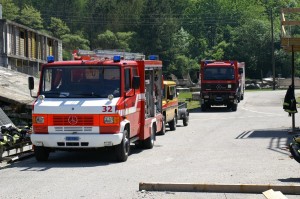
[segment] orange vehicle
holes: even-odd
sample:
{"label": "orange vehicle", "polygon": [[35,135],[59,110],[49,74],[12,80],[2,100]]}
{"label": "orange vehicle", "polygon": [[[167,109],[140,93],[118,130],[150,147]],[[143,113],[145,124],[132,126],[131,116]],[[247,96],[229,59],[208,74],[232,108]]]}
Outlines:
{"label": "orange vehicle", "polygon": [[[140,54],[110,51],[79,51],[74,54],[76,60],[66,61],[54,61],[53,57],[49,57],[48,63],[43,65],[41,72],[40,81],[37,99],[33,105],[32,117],[33,127],[33,132],[31,139],[34,149],[35,156],[38,161],[46,161],[49,157],[50,152],[57,150],[95,149],[105,147],[113,147],[115,151],[115,156],[118,161],[126,161],[130,152],[130,142],[134,143],[138,146],[149,149],[153,147],[156,133],[163,131],[162,94],[154,92],[154,88],[162,89],[162,61],[157,60],[155,56],[150,56],[150,60],[144,60],[145,56]],[[29,76],[29,89],[32,90],[34,86],[33,78]]]}

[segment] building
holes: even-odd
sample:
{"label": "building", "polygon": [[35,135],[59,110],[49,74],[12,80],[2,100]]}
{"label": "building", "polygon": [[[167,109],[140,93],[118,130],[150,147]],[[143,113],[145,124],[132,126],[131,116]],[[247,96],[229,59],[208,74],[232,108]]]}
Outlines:
{"label": "building", "polygon": [[42,64],[46,62],[47,56],[52,55],[54,56],[55,60],[62,60],[62,41],[56,38],[52,37],[40,32],[25,26],[6,19],[1,19],[0,15],[0,33],[2,33],[0,36],[0,66],[1,66],[24,73],[35,76],[37,77]]}

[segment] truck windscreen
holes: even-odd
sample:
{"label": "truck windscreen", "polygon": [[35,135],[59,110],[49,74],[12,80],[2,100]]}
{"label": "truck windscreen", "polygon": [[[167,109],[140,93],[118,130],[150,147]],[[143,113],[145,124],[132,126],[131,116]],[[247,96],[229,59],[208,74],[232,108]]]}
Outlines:
{"label": "truck windscreen", "polygon": [[40,94],[45,96],[47,98],[69,97],[70,98],[105,98],[111,94],[115,97],[120,97],[120,68],[116,66],[57,66],[53,67],[45,67],[42,72],[42,83],[40,89]]}
{"label": "truck windscreen", "polygon": [[204,69],[204,80],[234,80],[234,69],[231,67],[209,67]]}

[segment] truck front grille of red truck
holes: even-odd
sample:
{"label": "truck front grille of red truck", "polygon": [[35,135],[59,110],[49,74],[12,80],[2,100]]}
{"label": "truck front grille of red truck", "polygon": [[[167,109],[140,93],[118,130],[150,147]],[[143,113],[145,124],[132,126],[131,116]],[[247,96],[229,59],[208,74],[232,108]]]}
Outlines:
{"label": "truck front grille of red truck", "polygon": [[227,84],[221,83],[211,83],[209,84],[203,84],[204,90],[213,91],[233,91],[235,90],[235,86],[234,84],[230,84],[230,87],[228,86],[229,84],[225,83]]}
{"label": "truck front grille of red truck", "polygon": [[54,115],[53,118],[53,125],[56,126],[66,126],[70,125],[81,126],[93,126],[94,122],[93,120],[93,116],[89,115],[88,116],[82,115],[76,115],[76,124],[72,123],[71,118],[70,120],[70,115]]}

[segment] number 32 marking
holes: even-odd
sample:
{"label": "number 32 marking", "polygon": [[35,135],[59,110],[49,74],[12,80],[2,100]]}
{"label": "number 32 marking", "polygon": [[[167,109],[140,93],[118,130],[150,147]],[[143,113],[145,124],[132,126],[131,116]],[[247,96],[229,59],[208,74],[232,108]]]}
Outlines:
{"label": "number 32 marking", "polygon": [[101,111],[106,112],[112,112],[112,106],[103,106],[102,108],[103,110]]}

